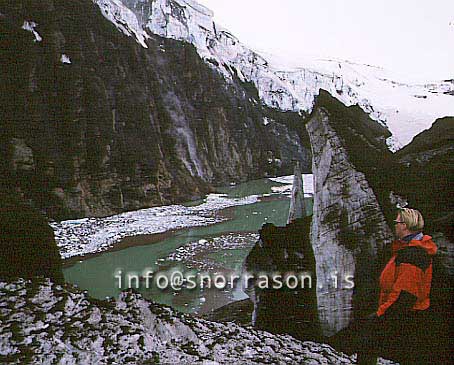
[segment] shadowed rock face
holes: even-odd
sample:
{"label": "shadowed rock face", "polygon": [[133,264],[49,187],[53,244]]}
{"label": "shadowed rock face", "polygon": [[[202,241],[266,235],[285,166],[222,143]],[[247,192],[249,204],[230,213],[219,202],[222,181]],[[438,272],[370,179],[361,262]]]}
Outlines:
{"label": "shadowed rock face", "polygon": [[[315,262],[309,238],[311,217],[305,217],[296,220],[284,227],[277,227],[272,224],[265,224],[260,231],[260,239],[249,254],[245,262],[245,270],[256,275],[262,272],[269,274],[278,273],[282,276],[281,281],[285,282],[284,275],[293,273],[297,276],[306,272],[311,278],[310,283],[306,278],[303,289],[300,281],[297,288],[291,289],[284,285],[281,289],[260,289],[258,281],[248,293],[254,304],[254,311],[252,315],[252,324],[257,328],[266,330],[275,333],[288,333],[300,339],[316,339],[320,334],[317,316],[317,310],[315,290],[317,279],[315,275]],[[274,284],[271,278],[269,284]]]}
{"label": "shadowed rock face", "polygon": [[[234,75],[232,83],[226,83],[222,76],[203,62],[192,45],[151,35],[145,48],[115,28],[92,2],[79,0],[67,2],[46,0],[38,2],[6,1],[2,6],[0,20],[1,40],[0,102],[2,173],[2,184],[12,190],[18,189],[27,198],[53,218],[60,219],[84,216],[100,216],[155,205],[188,200],[206,194],[212,186],[261,177],[270,174],[290,173],[294,158],[300,161],[304,171],[310,170],[310,154],[307,137],[298,114],[273,111],[260,104],[256,89],[242,82]],[[33,32],[22,29],[25,21],[37,23],[34,29],[41,36],[38,42]]]}
{"label": "shadowed rock face", "polygon": [[47,277],[60,284],[64,281],[60,256],[57,245],[54,238],[54,232],[47,222],[46,218],[37,211],[10,198],[0,197],[0,280],[7,280],[18,277],[30,279],[39,276]]}
{"label": "shadowed rock face", "polygon": [[[371,121],[358,107],[345,107],[327,93],[321,92],[311,118],[306,125],[310,138],[313,156],[312,170],[314,175],[314,202],[311,241],[315,256],[317,279],[317,301],[320,324],[325,335],[331,335],[343,328],[359,313],[369,311],[376,307],[377,299],[377,278],[381,268],[381,259],[385,245],[392,241],[392,233],[387,224],[382,206],[390,206],[383,201],[389,194],[387,187],[391,182],[386,180],[386,167],[383,162],[389,155],[383,142],[384,132]],[[356,288],[352,289],[349,280],[353,280]],[[380,181],[380,185],[373,185],[373,181]]]}
{"label": "shadowed rock face", "polygon": [[[431,128],[416,136],[410,144],[395,154],[400,165],[399,174],[402,178],[402,183],[395,190],[409,201],[410,206],[417,207],[427,219],[425,230],[430,233],[442,232],[449,241],[454,242],[454,188],[453,184],[454,178],[454,117],[447,117],[436,120]],[[454,270],[451,268],[453,275]]]}
{"label": "shadowed rock face", "polygon": [[[344,274],[351,270],[355,276],[355,291],[318,288],[317,301],[323,334],[333,334],[348,325],[347,316],[351,319],[373,310],[377,303],[376,291],[378,275],[389,257],[389,252],[384,247],[391,239],[391,233],[386,223],[396,215],[388,197],[392,191],[406,198],[412,206],[421,210],[427,221],[426,233],[433,234],[440,251],[434,261],[434,270],[431,295],[431,321],[427,328],[427,336],[437,340],[433,351],[438,359],[448,359],[452,342],[449,335],[453,323],[445,318],[452,318],[452,256],[452,198],[450,194],[452,175],[453,130],[452,118],[444,118],[436,122],[431,129],[418,135],[411,144],[392,157],[382,144],[382,133],[378,128],[367,129],[370,123],[356,107],[346,108],[325,93],[321,93],[311,119],[307,125],[313,151],[314,195],[314,216],[311,236],[317,267],[317,276],[319,284],[335,268]],[[347,331],[336,336],[341,348],[349,344],[352,334]],[[444,360],[436,361],[444,364]]]}

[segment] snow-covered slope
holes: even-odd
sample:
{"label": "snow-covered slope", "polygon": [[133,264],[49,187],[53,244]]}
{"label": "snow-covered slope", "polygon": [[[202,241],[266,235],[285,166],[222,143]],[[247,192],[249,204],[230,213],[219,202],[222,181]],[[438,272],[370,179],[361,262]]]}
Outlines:
{"label": "snow-covered slope", "polygon": [[[151,32],[161,36],[191,43],[195,46],[200,56],[229,80],[236,74],[242,81],[253,82],[258,90],[261,101],[268,106],[287,111],[311,112],[315,97],[321,88],[326,90],[346,105],[358,104],[362,108],[375,120],[387,126],[393,135],[388,141],[391,149],[395,150],[409,143],[415,135],[428,128],[437,118],[454,114],[453,81],[438,82],[422,85],[404,81],[384,70],[373,66],[355,64],[347,61],[327,60],[298,60],[291,62],[279,60],[271,55],[256,52],[245,46],[234,35],[213,22],[213,12],[192,0],[122,0],[138,16],[133,20],[128,9],[112,11],[117,15],[108,17],[121,30],[132,29],[138,40],[143,45],[146,36],[138,27],[138,19],[143,20],[141,26]],[[102,9],[121,8],[120,0],[94,0]]]}
{"label": "snow-covered slope", "polygon": [[[232,364],[351,364],[353,358],[335,351],[330,346],[307,341],[301,342],[287,335],[273,335],[269,333],[241,327],[232,323],[224,324],[207,321],[176,312],[170,308],[144,300],[140,295],[127,292],[121,294],[118,300],[100,301],[89,298],[86,293],[69,286],[62,287],[47,281],[29,281],[20,280],[10,283],[0,282],[0,356],[2,363],[21,364],[27,363],[52,364],[194,364],[209,365]],[[388,361],[380,360],[380,364],[392,364]]]}

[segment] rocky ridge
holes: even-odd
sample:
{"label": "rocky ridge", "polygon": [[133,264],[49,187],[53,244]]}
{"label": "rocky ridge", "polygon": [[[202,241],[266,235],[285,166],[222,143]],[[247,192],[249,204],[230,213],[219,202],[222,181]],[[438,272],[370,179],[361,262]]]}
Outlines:
{"label": "rocky ridge", "polygon": [[[0,354],[5,362],[13,364],[32,363],[52,364],[56,363],[75,364],[86,363],[109,364],[115,363],[128,364],[166,364],[170,363],[211,365],[240,363],[249,364],[351,364],[354,358],[338,352],[329,346],[308,341],[301,342],[287,335],[277,335],[238,326],[232,323],[224,324],[211,322],[175,312],[171,308],[149,302],[132,292],[123,292],[116,302],[112,300],[100,301],[89,298],[86,293],[72,287],[56,285],[47,280],[19,281],[12,282],[0,282],[0,317],[2,324],[0,331]],[[392,364],[388,361],[381,360],[379,364]]]}

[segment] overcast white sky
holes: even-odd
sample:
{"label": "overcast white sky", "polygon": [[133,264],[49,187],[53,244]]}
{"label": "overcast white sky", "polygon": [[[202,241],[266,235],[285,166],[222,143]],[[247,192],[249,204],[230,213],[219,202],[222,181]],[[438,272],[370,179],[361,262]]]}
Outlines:
{"label": "overcast white sky", "polygon": [[441,79],[454,78],[454,0],[195,0],[214,11],[215,21],[228,29],[244,43],[252,48],[296,58],[300,55],[335,58],[376,65],[416,79]]}

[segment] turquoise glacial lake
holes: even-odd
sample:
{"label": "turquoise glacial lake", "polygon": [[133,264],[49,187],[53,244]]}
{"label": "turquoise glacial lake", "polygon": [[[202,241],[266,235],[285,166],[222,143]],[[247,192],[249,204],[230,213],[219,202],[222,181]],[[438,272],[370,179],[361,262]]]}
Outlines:
{"label": "turquoise glacial lake", "polygon": [[[187,274],[204,272],[211,273],[239,273],[245,258],[257,240],[259,230],[264,223],[273,223],[279,226],[286,225],[290,201],[289,197],[283,194],[275,194],[261,198],[257,203],[228,208],[228,220],[214,225],[179,230],[171,237],[161,241],[139,246],[130,247],[119,251],[108,251],[100,255],[84,260],[64,269],[65,281],[75,284],[95,298],[117,297],[121,290],[126,289],[131,279],[131,286],[137,290],[145,297],[187,313],[203,313],[234,301],[248,298],[241,287],[232,288],[227,285],[224,289],[212,288],[200,288],[176,290],[158,288],[152,280],[148,281],[148,289],[144,277],[147,270],[152,271],[155,275],[159,272],[171,272],[177,270]],[[267,178],[236,185],[217,189],[219,193],[227,194],[230,198],[238,198],[254,195],[272,194],[272,187],[284,186]],[[176,252],[181,250],[183,259],[178,262],[167,257]],[[308,213],[312,211],[312,198],[306,198]],[[186,203],[190,205],[200,205],[203,201]],[[166,283],[161,280],[161,287]],[[139,281],[135,277],[143,277]]]}

